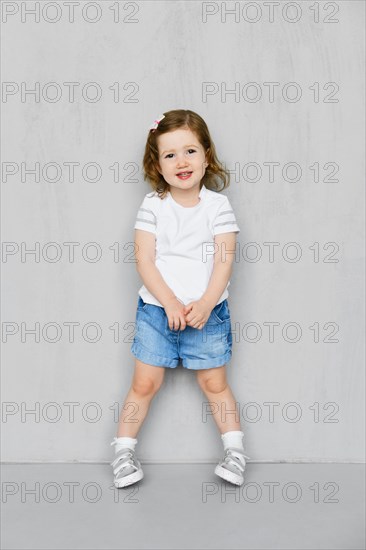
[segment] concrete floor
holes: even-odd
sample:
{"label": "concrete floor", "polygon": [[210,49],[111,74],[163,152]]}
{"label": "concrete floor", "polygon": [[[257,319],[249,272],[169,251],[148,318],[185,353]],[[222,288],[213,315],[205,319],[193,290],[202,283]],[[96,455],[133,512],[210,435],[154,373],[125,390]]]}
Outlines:
{"label": "concrete floor", "polygon": [[214,473],[215,464],[146,464],[142,463],[145,476],[137,485],[118,490],[113,487],[110,465],[103,464],[2,464],[2,513],[1,548],[5,550],[38,549],[158,549],[282,549],[342,549],[353,550],[365,548],[365,532],[364,527],[365,505],[364,497],[365,473],[363,464],[271,464],[247,463],[246,483],[239,488],[220,480]]}

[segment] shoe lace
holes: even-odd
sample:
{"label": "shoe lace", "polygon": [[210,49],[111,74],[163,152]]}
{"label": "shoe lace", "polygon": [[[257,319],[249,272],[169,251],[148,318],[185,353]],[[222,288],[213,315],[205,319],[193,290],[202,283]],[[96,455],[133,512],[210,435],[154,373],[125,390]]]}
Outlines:
{"label": "shoe lace", "polygon": [[[111,466],[112,466],[114,470],[114,475],[124,468],[133,466],[132,467],[138,471],[138,466],[136,462],[135,452],[131,449],[126,447],[119,452],[117,457],[111,462]],[[117,438],[113,438],[115,439],[110,444],[115,446]]]}
{"label": "shoe lace", "polygon": [[242,452],[238,450],[230,448],[225,451],[224,462],[228,464],[231,464],[238,468],[241,472],[244,472],[246,461],[245,463],[245,458],[250,459],[250,457],[246,455]]}

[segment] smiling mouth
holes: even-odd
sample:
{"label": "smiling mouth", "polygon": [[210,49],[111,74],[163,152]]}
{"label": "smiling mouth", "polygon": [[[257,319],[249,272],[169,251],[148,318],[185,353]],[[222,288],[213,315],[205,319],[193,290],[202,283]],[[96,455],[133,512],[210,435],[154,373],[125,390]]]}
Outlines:
{"label": "smiling mouth", "polygon": [[178,177],[187,177],[191,175],[192,173],[192,171],[188,172],[182,172],[177,174]]}

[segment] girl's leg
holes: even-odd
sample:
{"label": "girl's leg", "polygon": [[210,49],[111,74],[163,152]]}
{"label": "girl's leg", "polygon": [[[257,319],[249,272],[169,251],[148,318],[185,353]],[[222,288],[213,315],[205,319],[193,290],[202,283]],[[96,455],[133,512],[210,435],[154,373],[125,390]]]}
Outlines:
{"label": "girl's leg", "polygon": [[127,437],[136,438],[138,432],[147,414],[152,399],[160,388],[163,381],[165,368],[149,365],[136,359],[134,375],[131,386],[127,395],[121,412],[118,429],[117,437]]}
{"label": "girl's leg", "polygon": [[197,380],[201,389],[207,397],[214,419],[221,434],[230,431],[241,431],[240,420],[240,406],[238,411],[236,402],[230,387],[227,382],[226,377],[225,365],[218,368],[197,370]]}

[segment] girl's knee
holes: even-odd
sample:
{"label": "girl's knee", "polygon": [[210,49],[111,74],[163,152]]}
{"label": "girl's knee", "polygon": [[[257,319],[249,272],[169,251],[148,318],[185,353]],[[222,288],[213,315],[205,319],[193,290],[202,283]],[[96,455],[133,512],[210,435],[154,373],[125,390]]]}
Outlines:
{"label": "girl's knee", "polygon": [[211,393],[220,393],[224,391],[227,387],[226,373],[225,372],[224,367],[210,370],[210,372],[203,370],[197,372],[197,379],[200,386],[203,391]]}
{"label": "girl's knee", "polygon": [[160,388],[160,384],[150,378],[138,376],[133,378],[132,387],[133,391],[141,397],[146,397],[150,395],[154,395],[158,390]]}
{"label": "girl's knee", "polygon": [[136,359],[136,365],[132,383],[132,388],[139,396],[143,396],[154,395],[160,388],[162,384],[164,377],[164,369],[146,364]]}

